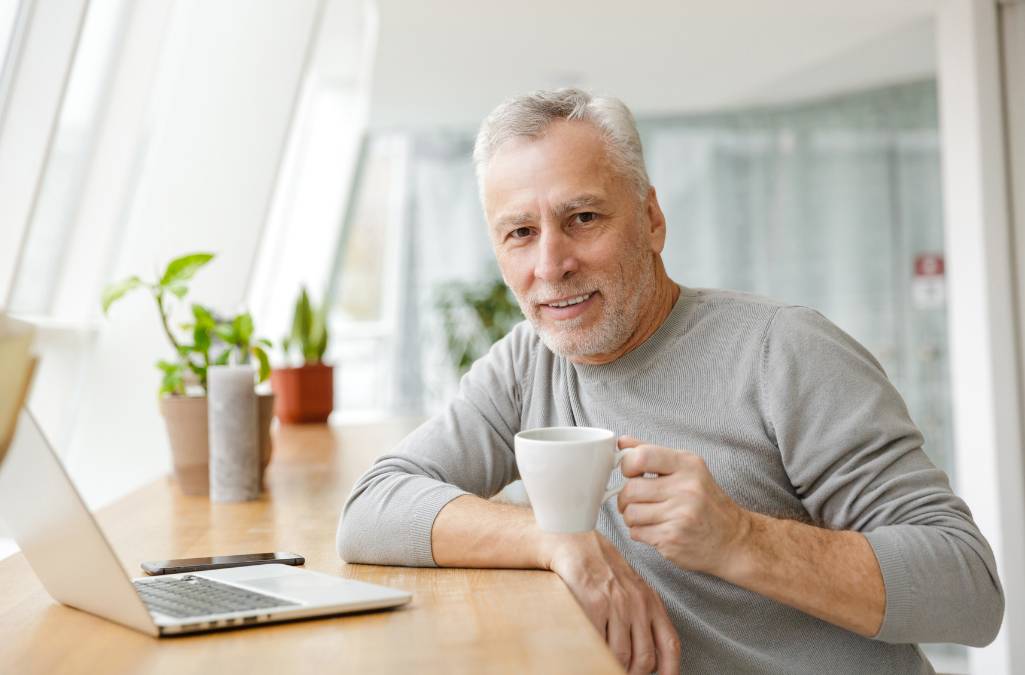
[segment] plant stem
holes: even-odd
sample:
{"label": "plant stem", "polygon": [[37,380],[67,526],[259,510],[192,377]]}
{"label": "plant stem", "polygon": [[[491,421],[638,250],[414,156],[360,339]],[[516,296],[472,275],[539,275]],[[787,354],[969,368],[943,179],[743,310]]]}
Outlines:
{"label": "plant stem", "polygon": [[159,289],[154,289],[154,294],[161,320],[161,324],[165,333],[175,350],[177,354],[181,355],[181,349],[180,345],[175,338],[170,330],[168,323],[168,319],[163,300],[163,292]]}
{"label": "plant stem", "polygon": [[[179,343],[175,338],[169,327],[168,321],[168,317],[164,303],[164,297],[162,289],[154,288],[153,291],[158,308],[161,320],[161,324],[165,334],[173,346],[178,357],[184,359],[187,363],[192,363],[192,359],[186,354],[182,353],[182,349]],[[201,385],[206,390],[206,383],[202,380]]]}

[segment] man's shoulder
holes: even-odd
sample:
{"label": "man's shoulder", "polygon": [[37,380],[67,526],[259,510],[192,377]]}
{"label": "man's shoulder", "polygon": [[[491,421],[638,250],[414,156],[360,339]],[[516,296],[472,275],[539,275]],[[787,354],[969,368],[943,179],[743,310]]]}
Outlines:
{"label": "man's shoulder", "polygon": [[699,325],[710,327],[714,326],[718,329],[745,335],[755,338],[763,334],[782,310],[797,306],[777,299],[753,293],[727,289],[711,288],[683,288],[682,293],[689,310],[685,310],[691,317],[682,328],[688,330]]}
{"label": "man's shoulder", "polygon": [[710,309],[747,308],[763,313],[771,314],[783,307],[794,307],[795,305],[769,297],[748,292],[727,289],[711,288],[683,288],[682,293],[692,302],[705,306]]}
{"label": "man's shoulder", "polygon": [[538,358],[538,354],[547,350],[529,321],[524,320],[512,327],[508,333],[493,344],[485,357],[478,360],[482,363],[489,362],[501,368],[510,368],[513,374],[522,373],[529,369],[531,363]]}
{"label": "man's shoulder", "polygon": [[841,329],[817,310],[807,306],[752,293],[726,289],[706,288],[683,289],[695,305],[699,315],[714,316],[725,314],[745,318],[752,328],[761,327],[766,331],[772,330],[777,333],[799,335],[840,335],[850,339]]}

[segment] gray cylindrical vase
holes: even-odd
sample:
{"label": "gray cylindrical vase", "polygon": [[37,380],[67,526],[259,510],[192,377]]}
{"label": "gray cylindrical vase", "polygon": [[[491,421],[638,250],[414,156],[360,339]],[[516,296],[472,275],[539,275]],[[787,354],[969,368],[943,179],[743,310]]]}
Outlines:
{"label": "gray cylindrical vase", "polygon": [[210,498],[216,502],[232,502],[258,499],[260,491],[260,457],[257,398],[254,390],[255,372],[251,365],[234,365],[230,366],[209,366],[207,373],[209,446],[210,450],[209,472]]}

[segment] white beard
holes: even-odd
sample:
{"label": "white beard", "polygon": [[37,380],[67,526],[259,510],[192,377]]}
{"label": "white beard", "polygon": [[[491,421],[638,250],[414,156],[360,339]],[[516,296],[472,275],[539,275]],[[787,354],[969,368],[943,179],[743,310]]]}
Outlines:
{"label": "white beard", "polygon": [[620,258],[619,274],[582,280],[572,279],[573,289],[555,287],[543,289],[543,296],[536,291],[531,295],[539,297],[565,297],[598,289],[602,303],[600,316],[597,321],[584,328],[583,323],[589,318],[586,314],[576,318],[555,322],[543,320],[536,300],[527,302],[518,298],[521,308],[544,344],[553,352],[564,357],[585,356],[612,353],[625,344],[637,329],[645,306],[655,295],[655,267],[652,253],[643,240]]}

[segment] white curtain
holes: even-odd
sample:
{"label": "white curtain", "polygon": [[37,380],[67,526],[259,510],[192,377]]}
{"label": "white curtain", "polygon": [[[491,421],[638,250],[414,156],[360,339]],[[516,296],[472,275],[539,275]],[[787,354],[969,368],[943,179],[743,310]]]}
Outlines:
{"label": "white curtain", "polygon": [[935,85],[930,81],[851,95],[813,104],[648,122],[641,125],[648,166],[669,223],[665,260],[670,275],[684,285],[718,287],[749,291],[816,308],[864,344],[880,361],[905,397],[913,417],[925,434],[929,454],[943,467],[951,471],[946,319],[943,301],[917,301],[912,288],[915,261],[918,256],[942,254],[943,242]]}
{"label": "white curtain", "polygon": [[473,139],[471,134],[439,133],[419,135],[412,144],[407,181],[406,250],[402,268],[407,274],[402,295],[404,306],[400,316],[399,356],[403,366],[396,370],[400,381],[399,408],[405,411],[433,410],[442,404],[455,389],[456,374],[447,354],[436,303],[438,289],[444,283],[454,281],[489,282],[499,276],[488,236],[486,223],[479,201],[471,155]]}

